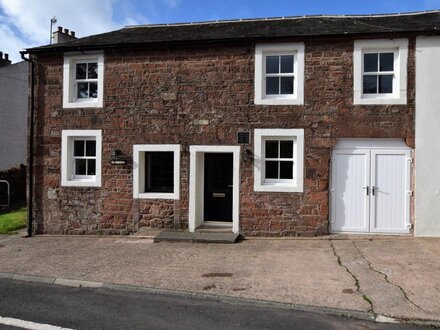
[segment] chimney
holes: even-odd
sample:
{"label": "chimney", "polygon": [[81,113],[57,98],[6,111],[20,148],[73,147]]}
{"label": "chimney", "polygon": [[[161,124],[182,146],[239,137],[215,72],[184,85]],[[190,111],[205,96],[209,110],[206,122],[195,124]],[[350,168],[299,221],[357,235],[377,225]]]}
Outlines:
{"label": "chimney", "polygon": [[77,39],[75,36],[75,32],[74,31],[70,31],[69,33],[69,29],[64,29],[64,31],[63,32],[63,27],[59,26],[58,27],[57,31],[53,32],[53,44],[63,43],[69,41]]}
{"label": "chimney", "polygon": [[3,52],[0,52],[0,68],[3,67],[11,65],[12,62],[9,59],[9,55],[7,54],[3,54]]}

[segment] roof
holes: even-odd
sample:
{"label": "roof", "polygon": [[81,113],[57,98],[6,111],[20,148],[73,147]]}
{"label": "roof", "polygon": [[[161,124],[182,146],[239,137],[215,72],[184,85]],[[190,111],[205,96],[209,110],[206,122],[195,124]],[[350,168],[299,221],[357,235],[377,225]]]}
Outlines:
{"label": "roof", "polygon": [[32,53],[36,52],[99,49],[110,47],[143,45],[165,43],[200,42],[253,40],[288,37],[302,37],[348,35],[400,33],[440,32],[440,10],[435,11],[394,14],[371,15],[331,16],[306,16],[235,20],[192,23],[162,24],[150,25],[128,26],[116,31],[80,38],[72,41],[33,48],[26,50]]}

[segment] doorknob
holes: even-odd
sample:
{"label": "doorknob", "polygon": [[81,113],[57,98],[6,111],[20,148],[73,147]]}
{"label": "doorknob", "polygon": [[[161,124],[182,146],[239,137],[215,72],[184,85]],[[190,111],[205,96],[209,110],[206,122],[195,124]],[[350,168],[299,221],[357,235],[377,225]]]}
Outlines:
{"label": "doorknob", "polygon": [[366,189],[366,194],[368,197],[369,193],[369,186],[365,186],[367,187],[363,187],[361,188]]}
{"label": "doorknob", "polygon": [[232,185],[228,185],[229,188],[232,188],[234,186]]}
{"label": "doorknob", "polygon": [[379,188],[374,186],[372,188],[372,193],[373,197],[375,194],[375,190],[379,190]]}

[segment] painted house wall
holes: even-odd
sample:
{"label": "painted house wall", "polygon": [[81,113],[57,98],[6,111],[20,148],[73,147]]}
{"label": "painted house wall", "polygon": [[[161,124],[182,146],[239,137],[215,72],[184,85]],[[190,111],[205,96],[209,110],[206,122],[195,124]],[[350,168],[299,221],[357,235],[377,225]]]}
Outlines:
{"label": "painted house wall", "polygon": [[25,61],[0,68],[0,170],[5,170],[13,167],[18,164],[26,164],[27,158],[27,127],[28,93],[28,84],[29,64]]}
{"label": "painted house wall", "polygon": [[[328,233],[330,157],[332,149],[338,138],[400,138],[412,144],[414,140],[414,38],[409,36],[408,81],[408,103],[404,105],[353,105],[353,38],[341,37],[289,41],[303,41],[305,45],[305,68],[304,105],[254,105],[254,66],[255,44],[248,42],[147,49],[116,49],[105,52],[104,108],[62,109],[62,90],[63,54],[41,54],[36,58],[38,75],[36,116],[37,128],[35,204],[36,229],[38,233],[90,234],[97,233],[131,233],[143,226],[178,228],[188,228],[190,145],[237,145],[237,131],[247,130],[251,132],[251,143],[245,147],[253,150],[253,134],[255,128],[303,128],[305,133],[304,168],[304,192],[297,193],[254,192],[252,160],[240,160],[240,201],[239,220],[240,232],[248,235],[283,236],[314,236]],[[110,165],[110,157],[112,149],[118,149],[131,160],[134,144],[181,144],[180,200],[159,200],[133,199],[132,184],[132,163],[122,166]],[[62,187],[60,181],[61,131],[68,129],[102,129],[102,186],[98,188]]]}
{"label": "painted house wall", "polygon": [[439,64],[440,52],[440,37],[436,36],[432,37],[418,37],[416,45],[416,111],[416,179],[415,216],[415,232],[416,236],[440,236],[440,219],[438,215],[440,214],[440,146],[438,142],[439,138],[440,108],[440,68]]}

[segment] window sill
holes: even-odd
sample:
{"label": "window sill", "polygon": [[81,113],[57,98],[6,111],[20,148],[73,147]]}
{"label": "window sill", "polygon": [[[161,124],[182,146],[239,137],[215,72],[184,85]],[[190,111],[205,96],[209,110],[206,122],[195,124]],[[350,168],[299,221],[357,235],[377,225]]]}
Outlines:
{"label": "window sill", "polygon": [[358,96],[354,98],[353,104],[356,105],[402,105],[407,104],[407,100],[405,96],[399,97],[360,97]]}
{"label": "window sill", "polygon": [[295,98],[255,98],[254,100],[254,104],[259,105],[302,105],[304,104],[303,99]]}
{"label": "window sill", "polygon": [[303,192],[303,187],[296,186],[290,185],[286,185],[276,184],[278,185],[272,184],[261,184],[263,185],[258,185],[254,186],[254,191],[259,192]]}
{"label": "window sill", "polygon": [[162,199],[175,200],[179,199],[176,193],[135,193],[133,197],[135,198],[142,199]]}
{"label": "window sill", "polygon": [[95,180],[63,180],[61,186],[68,187],[101,187],[101,182],[99,182]]}
{"label": "window sill", "polygon": [[103,106],[103,102],[98,100],[99,101],[95,101],[77,102],[73,102],[63,103],[63,108],[102,108]]}

